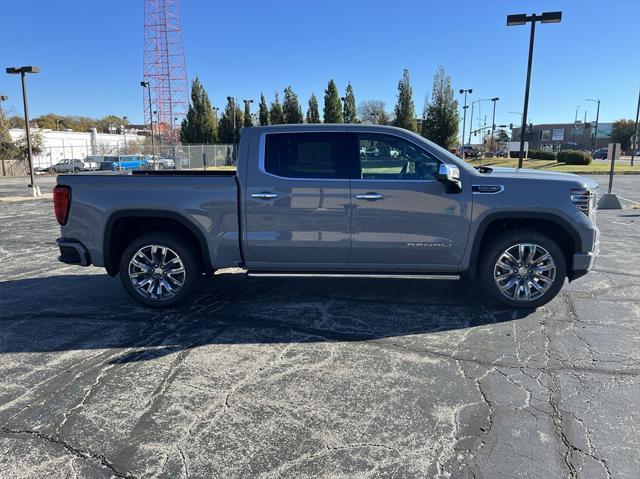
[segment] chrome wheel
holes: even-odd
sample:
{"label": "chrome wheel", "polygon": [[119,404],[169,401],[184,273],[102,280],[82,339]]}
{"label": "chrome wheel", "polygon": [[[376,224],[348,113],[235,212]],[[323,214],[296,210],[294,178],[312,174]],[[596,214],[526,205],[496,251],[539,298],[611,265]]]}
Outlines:
{"label": "chrome wheel", "polygon": [[159,245],[146,245],[139,249],[133,256],[128,265],[128,276],[136,292],[148,299],[157,300],[166,300],[176,295],[183,287],[186,275],[183,261],[175,251],[165,246]]}
{"label": "chrome wheel", "polygon": [[543,296],[552,286],[556,276],[556,266],[552,256],[546,249],[537,244],[521,243],[510,247],[499,256],[494,268],[494,280],[501,294],[511,300],[521,302],[533,301]]}

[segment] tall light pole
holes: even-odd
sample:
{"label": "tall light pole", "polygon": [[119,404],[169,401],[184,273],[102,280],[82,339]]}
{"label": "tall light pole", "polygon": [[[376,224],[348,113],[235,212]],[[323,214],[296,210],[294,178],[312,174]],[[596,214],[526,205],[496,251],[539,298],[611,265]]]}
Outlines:
{"label": "tall light pole", "polygon": [[636,116],[635,125],[634,145],[633,145],[631,158],[630,165],[633,166],[634,164],[634,159],[636,151],[636,149],[638,149],[639,142],[638,133],[639,135],[638,125],[640,110],[640,91],[639,93]]}
{"label": "tall light pole", "polygon": [[[2,102],[8,100],[8,96],[4,95],[0,95],[0,130],[2,130],[3,126],[3,117],[2,106]],[[2,164],[2,175],[5,176],[6,174],[5,165],[4,161],[0,159],[0,163]]]}
{"label": "tall light pole", "polygon": [[39,73],[39,68],[35,66],[24,66],[20,67],[12,67],[6,68],[6,74],[20,74],[21,78],[23,101],[25,121],[26,136],[28,149],[28,156],[30,175],[30,180],[31,182],[29,186],[32,190],[32,195],[36,197],[39,193],[39,190],[35,187],[33,169],[32,148],[29,124],[28,105],[28,101],[26,83],[26,73]]}
{"label": "tall light pole", "polygon": [[577,106],[574,119],[572,135],[572,142],[574,146],[576,145],[575,141],[576,127],[578,115],[578,110],[579,112],[580,105],[577,105]]}
{"label": "tall light pole", "polygon": [[480,99],[473,101],[472,100],[471,108],[470,127],[468,139],[468,143],[471,144],[471,137],[473,129],[473,121],[474,107],[476,103],[478,103],[480,107],[480,103],[484,101],[491,101],[490,97],[485,99]]}
{"label": "tall light pole", "polygon": [[471,89],[460,89],[459,92],[460,94],[464,94],[463,118],[463,130],[461,138],[462,159],[463,157],[464,159],[464,139],[466,127],[466,111],[468,107],[467,104],[467,94],[471,94],[473,90]]}
{"label": "tall light pole", "polygon": [[596,149],[597,141],[598,124],[599,120],[600,99],[585,99],[585,101],[589,101],[597,103],[597,108],[596,117],[595,128],[594,133],[592,139],[592,151]]}
{"label": "tall light pole", "polygon": [[495,118],[496,102],[500,99],[497,97],[495,97],[490,99],[493,103],[493,115],[492,119],[491,136],[491,150],[493,153],[494,149],[494,138],[495,122]]}
{"label": "tall light pole", "polygon": [[155,156],[155,141],[153,123],[153,112],[152,108],[151,95],[150,82],[146,81],[141,81],[140,86],[147,89],[148,95],[148,103],[150,119],[151,140],[152,144],[152,156]]}
{"label": "tall light pole", "polygon": [[[513,26],[524,25],[527,23],[531,23],[529,50],[524,103],[522,121],[521,132],[524,132],[526,127],[526,120],[528,113],[528,107],[530,86],[531,72],[535,34],[535,26],[536,22],[547,23],[559,23],[562,18],[562,12],[545,12],[540,15],[533,14],[531,15],[523,14],[507,15],[507,26]],[[518,168],[522,168],[524,153],[524,134],[521,134]]]}

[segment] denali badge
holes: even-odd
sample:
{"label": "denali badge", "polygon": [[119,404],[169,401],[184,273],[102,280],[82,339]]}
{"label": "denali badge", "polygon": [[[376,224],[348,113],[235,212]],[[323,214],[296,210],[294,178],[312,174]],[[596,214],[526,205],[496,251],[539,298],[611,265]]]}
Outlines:
{"label": "denali badge", "polygon": [[472,185],[472,192],[475,193],[494,194],[499,193],[505,189],[502,185]]}

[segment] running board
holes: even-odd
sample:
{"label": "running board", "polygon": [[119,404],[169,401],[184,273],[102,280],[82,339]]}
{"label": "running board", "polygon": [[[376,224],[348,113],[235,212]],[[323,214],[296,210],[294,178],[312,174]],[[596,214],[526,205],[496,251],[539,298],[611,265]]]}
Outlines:
{"label": "running board", "polygon": [[252,272],[250,271],[246,274],[250,277],[276,277],[331,278],[354,278],[377,279],[413,279],[436,280],[459,280],[461,275],[447,274],[394,274],[340,273],[306,273],[284,272]]}

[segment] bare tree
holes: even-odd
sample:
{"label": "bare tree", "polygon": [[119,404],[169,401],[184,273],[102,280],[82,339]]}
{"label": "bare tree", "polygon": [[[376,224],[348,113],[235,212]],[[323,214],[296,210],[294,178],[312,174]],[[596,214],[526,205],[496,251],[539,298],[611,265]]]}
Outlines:
{"label": "bare tree", "polygon": [[367,101],[364,101],[360,103],[357,109],[358,115],[361,121],[361,122],[371,124],[387,124],[389,121],[389,116],[385,111],[385,102],[376,100],[371,100]]}

